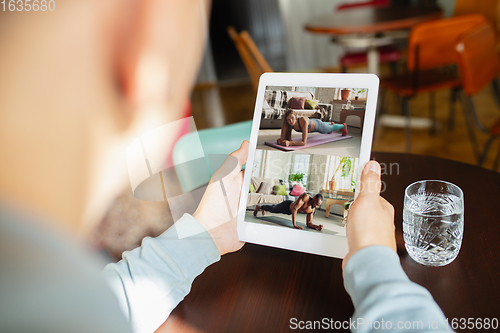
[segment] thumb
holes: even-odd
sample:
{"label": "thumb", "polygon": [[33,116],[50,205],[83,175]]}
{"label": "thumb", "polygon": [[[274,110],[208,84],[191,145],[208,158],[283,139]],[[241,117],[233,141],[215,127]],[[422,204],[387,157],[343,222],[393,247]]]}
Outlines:
{"label": "thumb", "polygon": [[239,149],[233,152],[227,157],[225,161],[218,170],[214,173],[212,177],[211,182],[215,182],[220,180],[225,177],[234,178],[241,170],[241,168],[246,162],[248,154],[248,149],[249,143],[245,140],[241,145]]}
{"label": "thumb", "polygon": [[248,149],[249,145],[248,141],[244,140],[240,146],[241,147],[237,150],[231,153],[230,155],[236,157],[238,160],[238,164],[239,168],[238,172],[240,171],[242,166],[246,163],[248,155]]}
{"label": "thumb", "polygon": [[360,180],[361,181],[360,192],[358,196],[368,196],[366,195],[375,196],[379,196],[381,189],[381,168],[379,163],[375,161],[369,161],[365,166],[362,173]]}

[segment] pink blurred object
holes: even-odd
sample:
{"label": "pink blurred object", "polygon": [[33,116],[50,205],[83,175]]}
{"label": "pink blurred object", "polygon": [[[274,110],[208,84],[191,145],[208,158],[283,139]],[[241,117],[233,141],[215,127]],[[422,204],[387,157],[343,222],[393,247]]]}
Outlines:
{"label": "pink blurred object", "polygon": [[[187,118],[191,116],[191,104],[189,98],[186,102],[183,118]],[[190,123],[186,122],[183,128],[179,134],[179,138],[176,141],[181,137],[190,132],[189,124]]]}
{"label": "pink blurred object", "polygon": [[[358,65],[367,64],[367,53],[365,50],[360,52],[347,52],[340,58],[340,62],[343,72],[346,72],[346,68],[349,67]],[[390,0],[374,0],[370,1],[365,1],[350,3],[342,3],[335,8],[339,12],[346,10],[367,7],[388,7],[390,4]],[[379,63],[395,63],[401,59],[401,52],[393,46],[389,45],[377,48],[379,55]]]}
{"label": "pink blurred object", "polygon": [[[340,58],[340,62],[342,67],[349,67],[354,65],[363,64],[367,63],[367,52],[351,52],[345,54]],[[392,46],[386,46],[378,48],[379,54],[379,63],[391,62],[395,62],[401,59],[401,54],[399,50]]]}
{"label": "pink blurred object", "polygon": [[374,0],[370,1],[363,1],[351,3],[343,3],[337,6],[336,11],[341,11],[347,9],[363,7],[386,7],[390,5],[390,0]]}
{"label": "pink blurred object", "polygon": [[305,188],[304,188],[297,184],[295,184],[291,192],[290,191],[290,195],[295,196],[299,196],[303,193],[305,192]]}
{"label": "pink blurred object", "polygon": [[[185,121],[183,124],[178,136],[172,144],[172,147],[174,147],[178,140],[182,137],[190,132],[190,130],[189,121]],[[181,119],[188,118],[191,116],[191,104],[189,99],[187,99],[184,111],[184,113]],[[168,167],[172,167],[174,165],[173,160],[173,148],[170,153],[166,158],[166,164]]]}

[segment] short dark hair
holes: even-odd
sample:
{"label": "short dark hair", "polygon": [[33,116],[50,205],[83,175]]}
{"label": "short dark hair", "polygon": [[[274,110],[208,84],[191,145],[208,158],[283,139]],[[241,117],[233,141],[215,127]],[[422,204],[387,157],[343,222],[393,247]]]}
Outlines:
{"label": "short dark hair", "polygon": [[322,194],[318,193],[319,194],[316,194],[314,198],[318,198],[319,199],[322,201],[323,201],[323,198]]}

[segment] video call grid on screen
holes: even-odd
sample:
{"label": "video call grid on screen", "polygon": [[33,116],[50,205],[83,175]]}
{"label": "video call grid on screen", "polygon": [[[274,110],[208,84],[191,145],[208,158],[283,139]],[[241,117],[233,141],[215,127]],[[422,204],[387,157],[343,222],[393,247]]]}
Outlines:
{"label": "video call grid on screen", "polygon": [[[261,115],[245,216],[245,221],[285,228],[291,228],[318,233],[345,236],[345,204],[353,200],[360,155],[362,128],[368,93],[368,88],[285,86],[266,86],[263,98]],[[300,207],[294,227],[292,222],[291,207]]]}

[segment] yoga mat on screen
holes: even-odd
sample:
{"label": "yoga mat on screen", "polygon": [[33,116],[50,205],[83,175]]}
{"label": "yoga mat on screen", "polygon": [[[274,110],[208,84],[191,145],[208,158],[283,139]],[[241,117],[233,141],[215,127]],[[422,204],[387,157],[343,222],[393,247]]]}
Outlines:
{"label": "yoga mat on screen", "polygon": [[[293,151],[312,147],[332,142],[347,139],[352,138],[352,136],[342,136],[341,133],[333,133],[329,134],[309,134],[306,144],[303,146],[291,146],[287,147],[279,145],[275,142],[267,141],[264,144],[284,151]],[[292,141],[301,141],[302,139],[301,137],[292,138]]]}
{"label": "yoga mat on screen", "polygon": [[[271,216],[259,216],[257,219],[262,220],[285,227],[294,228],[291,219],[291,215],[288,219],[273,215],[269,215]],[[308,228],[305,223],[300,222],[296,222],[297,225],[301,226],[307,231],[321,232],[321,233],[334,235],[339,233],[329,230],[325,229],[324,227],[322,231],[319,231],[312,228]],[[313,223],[318,224],[323,224],[320,222],[313,221]],[[268,212],[265,213],[269,214]]]}

